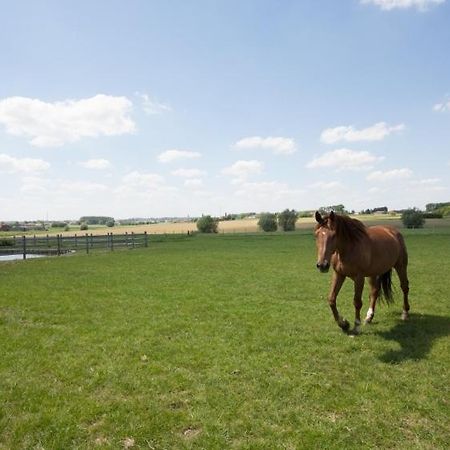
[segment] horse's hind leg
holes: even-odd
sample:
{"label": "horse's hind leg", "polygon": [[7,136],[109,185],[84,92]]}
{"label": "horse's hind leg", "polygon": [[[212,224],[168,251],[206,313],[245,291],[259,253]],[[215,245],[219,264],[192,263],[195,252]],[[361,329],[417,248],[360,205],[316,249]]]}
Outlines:
{"label": "horse's hind leg", "polygon": [[410,307],[408,299],[409,289],[409,283],[407,275],[407,268],[405,264],[394,266],[400,280],[401,288],[403,292],[403,305],[402,320],[407,320],[409,317],[409,311]]}
{"label": "horse's hind leg", "polygon": [[380,291],[380,284],[378,278],[379,277],[373,276],[369,278],[370,289],[369,300],[369,306],[365,320],[366,325],[367,324],[371,322],[374,316],[376,304]]}

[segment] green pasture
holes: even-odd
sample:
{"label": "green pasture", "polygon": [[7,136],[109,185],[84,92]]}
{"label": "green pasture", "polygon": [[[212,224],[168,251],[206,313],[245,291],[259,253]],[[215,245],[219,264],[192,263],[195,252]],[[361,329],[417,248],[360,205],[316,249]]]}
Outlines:
{"label": "green pasture", "polygon": [[[445,449],[450,441],[449,415],[450,323],[450,229],[416,230],[405,234],[410,255],[411,319],[406,323],[400,322],[401,304],[397,278],[397,302],[392,307],[380,306],[372,325],[364,326],[362,336],[348,337],[334,324],[326,299],[331,274],[319,274],[315,268],[315,247],[312,233],[196,236],[151,243],[150,248],[5,263],[0,264],[0,449],[316,449]],[[347,282],[338,300],[342,313],[353,321],[351,282]]]}

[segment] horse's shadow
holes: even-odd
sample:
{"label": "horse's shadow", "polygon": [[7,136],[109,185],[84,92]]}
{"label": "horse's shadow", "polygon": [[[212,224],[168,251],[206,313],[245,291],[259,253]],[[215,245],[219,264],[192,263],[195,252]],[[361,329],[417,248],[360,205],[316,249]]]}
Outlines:
{"label": "horse's shadow", "polygon": [[399,363],[406,360],[419,360],[425,358],[431,349],[434,341],[438,338],[450,335],[450,317],[421,314],[411,314],[408,321],[399,321],[391,330],[374,333],[390,341],[395,341],[399,343],[401,348],[397,350],[389,350],[380,356],[381,361],[387,363]]}

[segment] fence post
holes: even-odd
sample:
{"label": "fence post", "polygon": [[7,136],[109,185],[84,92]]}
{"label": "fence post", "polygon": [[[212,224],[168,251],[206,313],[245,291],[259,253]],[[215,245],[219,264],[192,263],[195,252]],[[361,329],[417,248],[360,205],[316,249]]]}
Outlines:
{"label": "fence post", "polygon": [[110,239],[111,251],[114,251],[114,243],[113,238],[113,234],[111,231],[110,235]]}
{"label": "fence post", "polygon": [[48,249],[50,247],[50,243],[49,236],[47,233],[46,237],[47,247]]}
{"label": "fence post", "polygon": [[144,246],[147,247],[148,247],[148,238],[147,231],[144,231]]}
{"label": "fence post", "polygon": [[61,254],[61,238],[62,236],[58,234],[57,233],[56,239],[57,237],[57,255],[60,256]]}
{"label": "fence post", "polygon": [[77,234],[75,234],[74,237],[74,246],[77,250]]}
{"label": "fence post", "polygon": [[24,234],[22,238],[23,242],[23,260],[27,259],[26,258],[26,237]]}
{"label": "fence post", "polygon": [[132,233],[132,248],[134,249],[135,248],[134,233],[133,231]]}
{"label": "fence post", "polygon": [[91,248],[93,248],[94,244],[93,238],[93,234],[91,233],[90,237],[91,243]]}
{"label": "fence post", "polygon": [[86,253],[89,254],[89,237],[88,233],[85,234],[86,244]]}
{"label": "fence post", "polygon": [[36,248],[36,236],[34,233],[33,240],[33,247]]}

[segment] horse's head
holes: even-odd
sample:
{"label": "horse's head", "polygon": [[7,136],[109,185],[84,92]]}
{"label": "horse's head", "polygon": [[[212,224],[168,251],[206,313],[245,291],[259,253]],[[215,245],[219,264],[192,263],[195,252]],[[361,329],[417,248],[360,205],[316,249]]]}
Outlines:
{"label": "horse's head", "polygon": [[316,267],[323,273],[327,273],[330,267],[331,258],[336,249],[336,238],[335,213],[331,212],[329,215],[324,217],[317,211],[315,214],[315,218],[317,222],[315,230],[316,244],[318,254]]}

